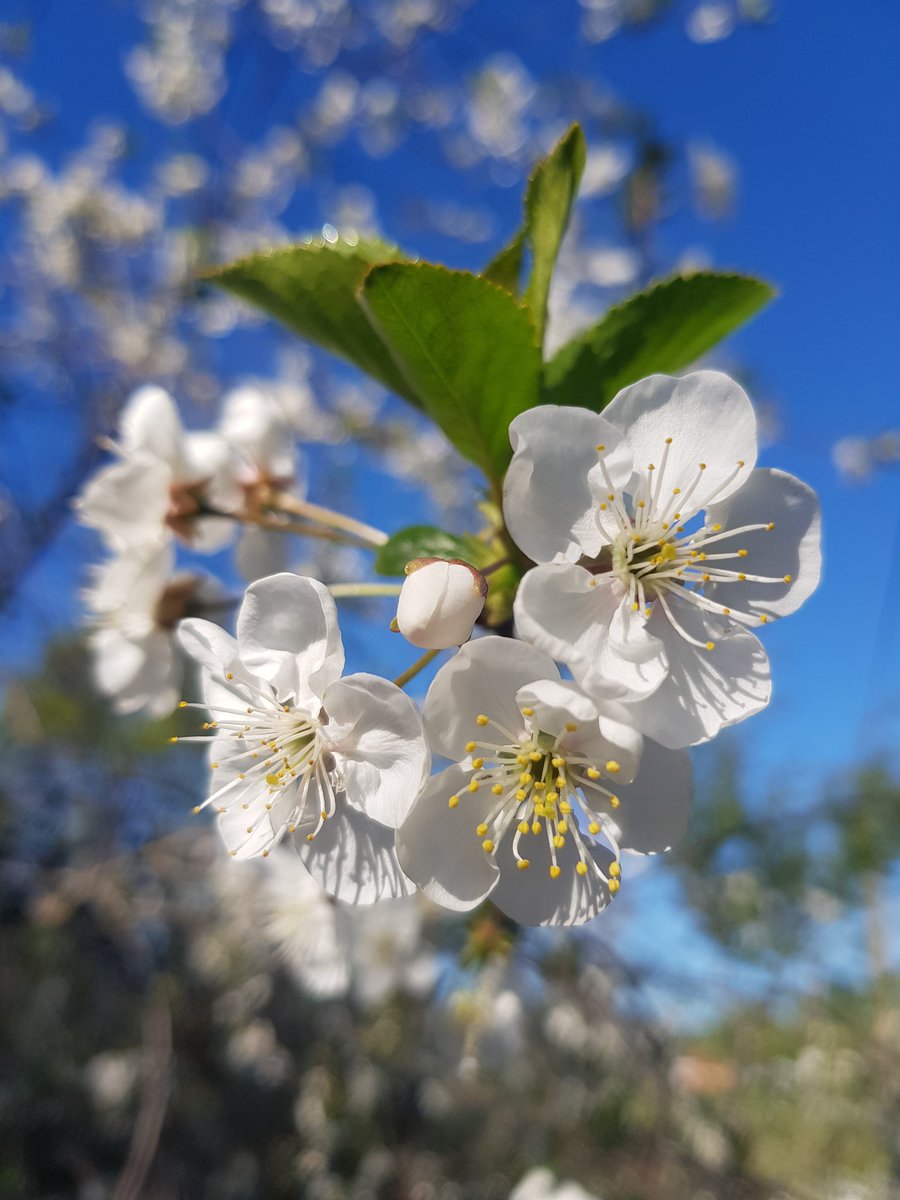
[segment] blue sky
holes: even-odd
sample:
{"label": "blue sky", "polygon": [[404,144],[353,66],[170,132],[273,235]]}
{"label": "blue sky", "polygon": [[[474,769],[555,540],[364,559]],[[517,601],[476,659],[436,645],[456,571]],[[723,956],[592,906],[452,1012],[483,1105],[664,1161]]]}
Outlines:
{"label": "blue sky", "polygon": [[[750,270],[778,284],[780,298],[729,346],[779,404],[784,433],[762,460],[795,472],[820,490],[825,514],[826,570],[824,585],[802,612],[768,632],[776,689],[771,709],[739,730],[756,782],[790,775],[799,796],[828,772],[871,752],[890,749],[900,726],[900,643],[893,618],[893,599],[900,585],[900,490],[896,473],[856,489],[840,484],[830,461],[830,446],[844,433],[875,434],[898,421],[896,379],[898,242],[894,226],[900,206],[900,164],[896,152],[896,121],[900,106],[900,16],[893,0],[823,3],[812,0],[781,0],[774,23],[707,46],[692,44],[678,19],[592,47],[573,36],[580,6],[567,2],[523,5],[517,0],[483,0],[465,14],[454,31],[421,47],[423,73],[511,49],[538,78],[578,71],[655,116],[664,137],[706,139],[735,157],[742,172],[738,213],[728,221],[708,225],[679,208],[661,229],[662,248],[673,256],[688,246],[703,246],[717,266]],[[93,115],[118,113],[144,138],[160,138],[160,126],[141,113],[120,70],[124,49],[136,39],[139,25],[129,5],[15,4],[9,7],[35,18],[35,51],[26,77],[58,102],[58,117],[42,136],[41,152],[58,159],[78,142]],[[410,243],[397,213],[424,171],[432,195],[444,189],[461,202],[490,202],[500,219],[491,245],[459,248],[433,235],[419,235],[410,249],[467,266],[478,266],[518,223],[521,188],[478,190],[477,181],[456,179],[418,132],[401,153],[381,162],[365,158],[352,139],[333,153],[334,178],[365,181],[376,195],[386,231]],[[266,121],[281,107],[286,114],[317,87],[316,77],[299,73],[266,94],[266,56],[263,50],[234,82],[221,108],[226,126],[251,134],[264,101]],[[387,496],[378,479],[366,477],[360,498],[373,521],[391,529],[409,521],[408,496]],[[302,194],[288,212],[298,231],[329,218],[325,200]],[[169,150],[188,149],[194,135],[189,125],[167,134]],[[53,576],[52,564],[39,569],[31,588],[45,592]],[[231,369],[259,370],[233,349]]]}

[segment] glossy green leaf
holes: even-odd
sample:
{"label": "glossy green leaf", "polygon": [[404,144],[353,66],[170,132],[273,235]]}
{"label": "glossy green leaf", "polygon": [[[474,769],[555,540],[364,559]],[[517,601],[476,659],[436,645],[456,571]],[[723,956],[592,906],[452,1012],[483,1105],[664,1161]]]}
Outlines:
{"label": "glossy green leaf", "polygon": [[458,536],[432,526],[418,525],[405,528],[392,535],[388,541],[377,550],[374,561],[376,571],[384,575],[403,575],[407,563],[416,558],[432,557],[450,559],[459,558],[476,565],[484,560],[484,547],[475,538]]}
{"label": "glossy green leaf", "polygon": [[524,296],[542,342],[546,322],[548,297],[552,275],[561,242],[566,231],[586,159],[586,143],[580,126],[574,124],[546,158],[537,164],[529,181],[525,201],[525,236],[531,251],[531,276]]}
{"label": "glossy green leaf", "polygon": [[544,402],[580,406],[600,411],[622,387],[654,373],[674,373],[688,366],[761,309],[776,294],[769,284],[748,276],[705,271],[662,281],[611,309],[602,320],[564,346],[544,367]]}
{"label": "glossy green leaf", "polygon": [[207,279],[272,315],[301,336],[357,366],[396,393],[415,403],[415,396],[358,304],[357,292],[365,274],[374,263],[404,260],[396,247],[376,241],[347,242],[339,239],[336,243],[317,241],[256,254],[208,272]]}
{"label": "glossy green leaf", "polygon": [[482,468],[490,479],[499,482],[511,456],[507,427],[514,416],[539,402],[541,361],[532,326],[527,314],[508,293],[479,276],[422,263],[378,265],[369,272],[362,289],[362,301],[375,327],[422,406],[464,456]]}

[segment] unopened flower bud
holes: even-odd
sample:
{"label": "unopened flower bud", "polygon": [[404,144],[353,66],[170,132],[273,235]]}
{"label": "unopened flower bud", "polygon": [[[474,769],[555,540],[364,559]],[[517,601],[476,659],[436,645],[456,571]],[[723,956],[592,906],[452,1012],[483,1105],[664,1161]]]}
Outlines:
{"label": "unopened flower bud", "polygon": [[423,558],[412,560],[406,567],[407,578],[400,593],[396,621],[397,627],[407,640],[418,647],[429,649],[443,649],[461,645],[469,639],[474,625],[483,608],[488,589],[487,581],[478,570],[466,562],[456,559]]}

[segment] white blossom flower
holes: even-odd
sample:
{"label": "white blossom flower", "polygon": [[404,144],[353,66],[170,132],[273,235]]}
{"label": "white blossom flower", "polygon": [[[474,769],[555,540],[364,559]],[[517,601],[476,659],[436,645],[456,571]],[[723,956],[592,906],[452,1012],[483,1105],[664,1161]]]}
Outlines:
{"label": "white blossom flower", "polygon": [[174,550],[169,542],[139,547],[110,559],[95,570],[92,586],[85,590],[84,598],[93,628],[90,637],[95,682],[100,691],[113,699],[115,710],[122,714],[141,712],[151,717],[165,716],[177,706],[183,677],[183,658],[174,636],[179,620],[221,601],[221,588],[212,578],[184,572],[174,573]]}
{"label": "white blossom flower", "polygon": [[376,1007],[398,991],[421,997],[435,984],[438,971],[437,957],[421,938],[424,902],[417,896],[404,897],[363,908],[345,905],[330,898],[294,854],[282,849],[272,854],[261,873],[262,930],[303,991],[319,999],[336,998],[352,992],[356,1001],[366,1007]]}
{"label": "white blossom flower", "polygon": [[454,559],[427,558],[413,560],[406,566],[406,577],[399,597],[396,621],[398,629],[409,642],[421,648],[444,649],[460,645],[469,639],[476,621],[483,609],[488,589],[486,580],[477,569],[462,560]]}
{"label": "white blossom flower", "polygon": [[521,924],[579,924],[604,909],[620,886],[622,849],[651,854],[670,848],[684,832],[690,797],[690,769],[687,755],[646,743],[641,757],[642,737],[622,721],[622,709],[611,701],[596,705],[574,683],[562,680],[554,663],[541,651],[517,641],[491,636],[467,644],[439,671],[426,696],[424,716],[432,750],[456,763],[430,779],[396,837],[401,866],[432,900],[454,910],[469,910],[487,897]]}
{"label": "white blossom flower", "polygon": [[351,903],[371,903],[379,899],[409,894],[414,889],[399,869],[394,848],[394,829],[402,822],[423,783],[430,764],[419,714],[411,700],[392,683],[367,673],[341,677],[344,655],[333,598],[320,582],[284,573],[257,581],[248,588],[238,616],[236,639],[208,621],[186,620],[179,629],[182,646],[202,665],[205,697],[215,735],[211,745],[212,791],[201,808],[211,804],[219,814],[219,830],[232,857],[267,856],[276,843],[289,834],[306,866],[328,893]]}
{"label": "white blossom flower", "polygon": [[185,433],[172,397],[162,388],[147,385],[132,394],[121,412],[119,442],[110,444],[118,460],[100,469],[87,484],[75,504],[81,522],[99,529],[113,550],[125,550],[138,545],[158,542],[164,533],[175,534],[197,551],[213,552],[222,548],[233,536],[232,520],[208,514],[230,508],[235,488],[228,445],[223,438],[212,432]]}
{"label": "white blossom flower", "polygon": [[528,1171],[519,1182],[510,1194],[508,1200],[600,1200],[595,1194],[589,1193],[580,1185],[573,1181],[565,1181],[558,1184],[552,1171],[544,1167],[537,1167]]}
{"label": "white blossom flower", "polygon": [[[289,491],[297,498],[302,498],[306,489],[293,433],[284,415],[272,395],[256,386],[245,385],[231,390],[224,398],[219,431],[232,451],[237,494],[233,499],[244,513],[254,519],[264,514],[267,497],[274,491]],[[248,523],[242,527],[235,551],[235,561],[244,578],[251,580],[277,573],[286,567],[290,540],[285,533]]]}
{"label": "white blossom flower", "polygon": [[754,469],[757,451],[755,419],[749,399],[737,384],[719,372],[699,371],[679,379],[656,375],[622,390],[600,416],[582,409],[541,406],[516,417],[509,430],[515,453],[506,479],[504,511],[513,540],[539,565],[525,575],[515,601],[518,633],[569,666],[578,682],[594,697],[618,688],[639,728],[665,746],[678,747],[702,741],[765,707],[770,697],[769,663],[760,641],[749,631],[797,608],[817,586],[820,569],[820,522],[816,493],[794,477],[776,469]]}

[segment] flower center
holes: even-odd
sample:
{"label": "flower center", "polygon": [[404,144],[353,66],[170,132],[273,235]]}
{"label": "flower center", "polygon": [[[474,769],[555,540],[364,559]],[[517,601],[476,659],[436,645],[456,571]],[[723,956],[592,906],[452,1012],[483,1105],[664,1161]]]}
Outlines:
{"label": "flower center", "polygon": [[[568,723],[558,737],[541,730],[531,707],[521,709],[524,731],[519,737],[485,714],[478,714],[475,724],[481,729],[493,729],[502,740],[495,742],[477,736],[466,745],[473,773],[468,785],[469,793],[487,792],[494,801],[474,831],[487,855],[495,856],[504,837],[512,833],[512,852],[519,870],[531,867],[527,851],[529,840],[538,848],[538,839],[545,839],[549,854],[551,878],[557,878],[563,873],[558,861],[569,840],[579,854],[574,870],[583,877],[592,871],[613,895],[620,888],[620,853],[608,814],[601,810],[619,808],[620,799],[600,781],[618,774],[621,766],[611,759],[600,766],[566,745],[578,728],[575,722]],[[616,856],[606,875],[588,849],[601,834]],[[459,794],[448,798],[451,809],[459,805]],[[579,814],[585,827],[579,826]]]}
{"label": "flower center", "polygon": [[[213,770],[226,769],[230,777],[195,812],[212,803],[221,815],[237,803],[248,814],[247,841],[254,837],[278,804],[278,825],[272,823],[272,840],[262,853],[265,858],[286,833],[294,834],[300,825],[316,819],[316,825],[305,837],[312,842],[326,821],[335,815],[338,795],[343,791],[343,776],[324,730],[329,720],[323,709],[316,715],[278,701],[269,693],[247,682],[237,682],[230,671],[224,676],[230,689],[246,693],[249,702],[245,709],[216,707],[210,711],[215,719],[204,724],[204,728],[226,736],[233,744],[221,753],[221,762],[211,763]],[[177,741],[208,741],[202,738],[173,738]],[[230,851],[234,857],[246,842]],[[206,707],[182,702],[180,707]]]}
{"label": "flower center", "polygon": [[686,479],[678,479],[668,459],[673,438],[665,438],[658,463],[648,463],[633,495],[614,487],[605,463],[605,446],[597,445],[601,473],[608,490],[598,504],[596,515],[599,527],[609,542],[609,569],[627,589],[631,609],[648,619],[657,602],[677,632],[689,643],[713,651],[716,643],[699,641],[683,629],[671,612],[671,599],[685,600],[703,611],[754,627],[772,620],[769,615],[734,610],[705,593],[716,584],[748,583],[770,584],[791,582],[791,576],[773,577],[735,569],[750,565],[751,551],[742,545],[729,545],[730,539],[774,530],[775,522],[762,522],[725,530],[720,523],[704,524],[696,519],[703,509],[708,508],[747,466],[742,459],[711,493],[704,493],[700,503],[693,499],[708,466],[699,462]]}

